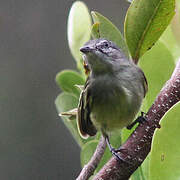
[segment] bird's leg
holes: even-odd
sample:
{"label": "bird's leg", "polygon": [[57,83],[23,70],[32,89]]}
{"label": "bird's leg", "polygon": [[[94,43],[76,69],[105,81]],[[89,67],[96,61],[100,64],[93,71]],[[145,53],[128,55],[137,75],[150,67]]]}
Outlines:
{"label": "bird's leg", "polygon": [[122,152],[124,150],[120,148],[118,149],[113,148],[111,144],[110,143],[109,138],[106,134],[105,139],[107,144],[110,150],[110,151],[112,154],[113,155],[120,161],[126,162],[125,161],[125,160],[121,158],[119,154],[118,153],[118,152]]}
{"label": "bird's leg", "polygon": [[147,121],[145,115],[147,115],[143,112],[141,112],[141,116],[140,116],[134,121],[129,125],[128,124],[127,129],[129,129],[129,130],[133,128],[135,124],[139,123],[143,123]]}

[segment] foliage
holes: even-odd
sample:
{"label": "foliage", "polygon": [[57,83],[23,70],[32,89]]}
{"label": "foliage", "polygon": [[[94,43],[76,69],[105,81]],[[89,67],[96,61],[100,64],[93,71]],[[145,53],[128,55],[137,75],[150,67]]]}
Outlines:
{"label": "foliage", "polygon": [[[179,38],[175,37],[177,36],[176,28],[180,28],[179,19],[176,14],[176,19],[170,24],[172,18],[175,12],[175,0],[134,0],[131,4],[126,15],[124,27],[124,37],[115,25],[109,20],[98,12],[93,12],[89,13],[88,9],[84,3],[80,1],[74,2],[69,13],[68,24],[68,40],[71,53],[77,64],[79,72],[77,72],[70,70],[65,70],[57,74],[56,78],[56,82],[63,92],[56,98],[55,102],[58,113],[70,110],[77,107],[80,90],[74,85],[83,85],[85,82],[85,76],[82,61],[82,55],[79,50],[80,47],[91,38],[98,38],[103,37],[113,41],[123,50],[127,57],[132,57],[136,64],[139,60],[139,65],[143,70],[148,80],[149,87],[149,91],[143,103],[142,110],[146,112],[153,102],[155,98],[164,84],[169,78],[174,68],[176,59],[179,55]],[[162,128],[156,132],[153,141],[152,152],[144,162],[140,168],[132,175],[131,180],[147,180],[168,179],[175,180],[179,178],[180,167],[178,163],[178,159],[177,155],[179,143],[173,141],[179,138],[178,128],[179,124],[178,120],[180,109],[180,105],[178,104],[168,111],[166,115],[161,122]],[[69,120],[65,117],[62,117],[63,121],[81,148],[81,162],[82,166],[88,162],[92,155],[100,138],[100,132],[95,136],[85,140],[80,137],[75,120]],[[122,132],[114,132],[111,137],[112,146],[117,147],[126,140],[133,130],[130,131],[123,128]],[[96,171],[97,172],[107,161],[111,156],[110,152],[107,149],[101,162]],[[170,146],[177,144],[174,148],[167,148]],[[92,17],[94,24],[92,24],[91,17]]]}
{"label": "foliage", "polygon": [[180,118],[180,102],[179,102],[170,109],[166,114],[161,121],[161,125],[162,127],[160,130],[156,130],[155,134],[153,138],[153,144],[152,142],[153,148],[151,153],[150,162],[150,175],[149,179],[154,180],[159,180],[164,179],[162,180],[167,180],[171,179],[172,180],[179,179],[180,175],[180,166],[179,162],[180,158],[179,153],[180,155],[180,143],[178,140],[180,137],[179,129],[180,125],[179,116]]}
{"label": "foliage", "polygon": [[147,0],[134,0],[130,6],[126,16],[125,23],[125,37],[130,51],[133,59],[138,60],[146,51],[150,49],[159,38],[166,28],[170,22],[172,18],[175,13],[174,9],[175,7],[175,1],[173,0]]}

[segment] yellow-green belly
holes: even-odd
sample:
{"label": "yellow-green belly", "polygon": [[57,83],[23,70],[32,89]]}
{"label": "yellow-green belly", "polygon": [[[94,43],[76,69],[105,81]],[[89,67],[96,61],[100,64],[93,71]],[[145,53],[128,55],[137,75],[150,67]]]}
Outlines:
{"label": "yellow-green belly", "polygon": [[124,91],[124,93],[115,91],[117,92],[113,92],[103,93],[94,99],[93,104],[92,110],[90,116],[93,123],[97,129],[102,131],[105,132],[109,132],[117,129],[121,129],[127,126],[132,122],[135,117],[135,116],[139,109],[141,100],[138,104],[136,98],[135,100],[133,96],[128,96]]}

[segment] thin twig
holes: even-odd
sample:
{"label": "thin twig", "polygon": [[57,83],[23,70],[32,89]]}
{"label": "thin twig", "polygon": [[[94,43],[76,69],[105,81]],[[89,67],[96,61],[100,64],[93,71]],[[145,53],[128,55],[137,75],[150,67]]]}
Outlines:
{"label": "thin twig", "polygon": [[154,132],[156,128],[160,128],[159,122],[166,112],[174,105],[180,100],[180,60],[179,60],[173,73],[169,81],[165,85],[157,97],[154,103],[149,110],[147,114],[147,122],[139,125],[124,144],[120,147],[127,150],[127,153],[119,154],[125,161],[120,162],[116,160],[113,156],[104,166],[94,178],[93,180],[127,180],[133,173],[142,163],[145,159],[150,151],[152,139]]}
{"label": "thin twig", "polygon": [[76,180],[88,180],[91,175],[93,175],[93,174],[99,163],[105,151],[106,147],[106,142],[104,137],[102,136],[98,145],[97,146],[97,147],[91,159],[83,168],[80,174]]}

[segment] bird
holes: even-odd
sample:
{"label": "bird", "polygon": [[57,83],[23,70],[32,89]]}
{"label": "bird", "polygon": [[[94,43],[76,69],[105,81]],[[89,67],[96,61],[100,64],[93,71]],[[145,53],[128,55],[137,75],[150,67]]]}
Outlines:
{"label": "bird", "polygon": [[[119,150],[112,147],[109,140],[109,136],[112,132],[126,127],[130,129],[137,121],[133,121],[140,109],[143,100],[148,90],[148,84],[145,76],[142,70],[134,63],[132,59],[127,57],[119,47],[113,42],[104,38],[96,39],[90,40],[81,47],[80,50],[83,54],[83,59],[85,63],[88,68],[89,72],[87,79],[80,95],[79,102],[77,110],[77,124],[79,132],[82,138],[87,138],[91,136],[95,136],[98,130],[100,131],[106,140],[106,142],[112,154],[116,156],[119,160],[123,160],[117,153]],[[142,114],[142,118],[138,118],[138,122],[145,119]]]}

